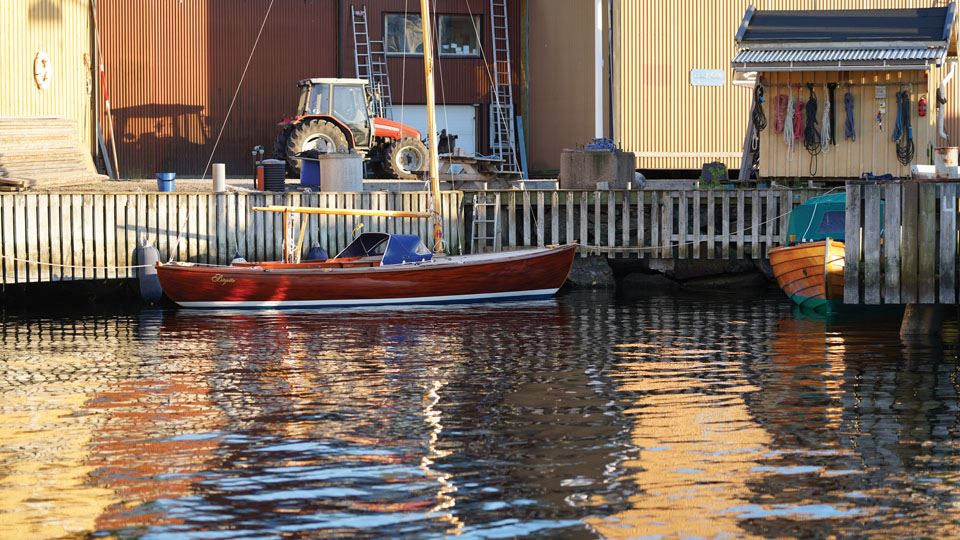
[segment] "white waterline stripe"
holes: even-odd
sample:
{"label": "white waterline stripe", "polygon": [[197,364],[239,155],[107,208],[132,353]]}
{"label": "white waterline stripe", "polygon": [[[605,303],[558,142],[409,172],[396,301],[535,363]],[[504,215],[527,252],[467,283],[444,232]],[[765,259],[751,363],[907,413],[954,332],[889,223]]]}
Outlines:
{"label": "white waterline stripe", "polygon": [[197,302],[177,302],[180,306],[188,308],[267,308],[290,307],[353,306],[386,305],[461,302],[513,298],[523,298],[537,296],[552,296],[557,292],[558,288],[491,293],[440,296],[430,296],[406,298],[343,300],[300,300],[278,301],[219,301]]}

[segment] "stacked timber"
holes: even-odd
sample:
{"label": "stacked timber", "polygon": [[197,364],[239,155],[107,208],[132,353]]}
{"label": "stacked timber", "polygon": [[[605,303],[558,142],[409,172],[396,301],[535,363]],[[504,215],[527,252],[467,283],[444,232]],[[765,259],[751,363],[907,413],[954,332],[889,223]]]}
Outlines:
{"label": "stacked timber", "polygon": [[67,119],[46,117],[0,117],[0,190],[4,191],[31,188],[45,188],[72,185],[86,185],[103,181],[106,177],[97,173],[90,153],[78,140],[76,123]]}

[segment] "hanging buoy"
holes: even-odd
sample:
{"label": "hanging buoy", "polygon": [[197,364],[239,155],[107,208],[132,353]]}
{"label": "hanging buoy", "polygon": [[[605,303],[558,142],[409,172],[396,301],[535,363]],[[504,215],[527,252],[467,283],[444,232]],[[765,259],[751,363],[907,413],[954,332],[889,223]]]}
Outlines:
{"label": "hanging buoy", "polygon": [[925,117],[927,112],[927,101],[926,96],[921,96],[918,102],[918,115],[921,117]]}
{"label": "hanging buoy", "polygon": [[141,298],[148,304],[153,305],[157,303],[162,299],[163,291],[158,278],[155,264],[159,261],[159,251],[148,241],[136,249],[136,259],[141,266],[137,269],[137,276],[139,284]]}

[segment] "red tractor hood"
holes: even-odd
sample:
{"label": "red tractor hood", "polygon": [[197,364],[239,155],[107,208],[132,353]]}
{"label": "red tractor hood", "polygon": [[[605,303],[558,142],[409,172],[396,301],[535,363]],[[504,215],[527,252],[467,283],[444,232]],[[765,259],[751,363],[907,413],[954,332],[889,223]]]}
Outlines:
{"label": "red tractor hood", "polygon": [[408,125],[388,119],[379,117],[372,118],[373,126],[373,136],[379,138],[390,138],[398,140],[404,138],[413,138],[419,140],[421,139],[421,133],[416,129]]}

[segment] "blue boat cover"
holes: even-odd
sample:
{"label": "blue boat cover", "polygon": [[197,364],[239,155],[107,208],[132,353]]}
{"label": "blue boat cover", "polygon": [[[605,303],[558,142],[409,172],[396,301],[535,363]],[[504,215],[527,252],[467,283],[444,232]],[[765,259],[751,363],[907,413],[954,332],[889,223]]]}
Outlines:
{"label": "blue boat cover", "polygon": [[421,241],[417,235],[410,235],[397,234],[389,236],[385,252],[381,261],[381,265],[392,265],[415,262],[428,261],[432,259],[432,253]]}
{"label": "blue boat cover", "polygon": [[383,254],[390,235],[385,233],[362,233],[337,255],[336,258],[363,257]]}

